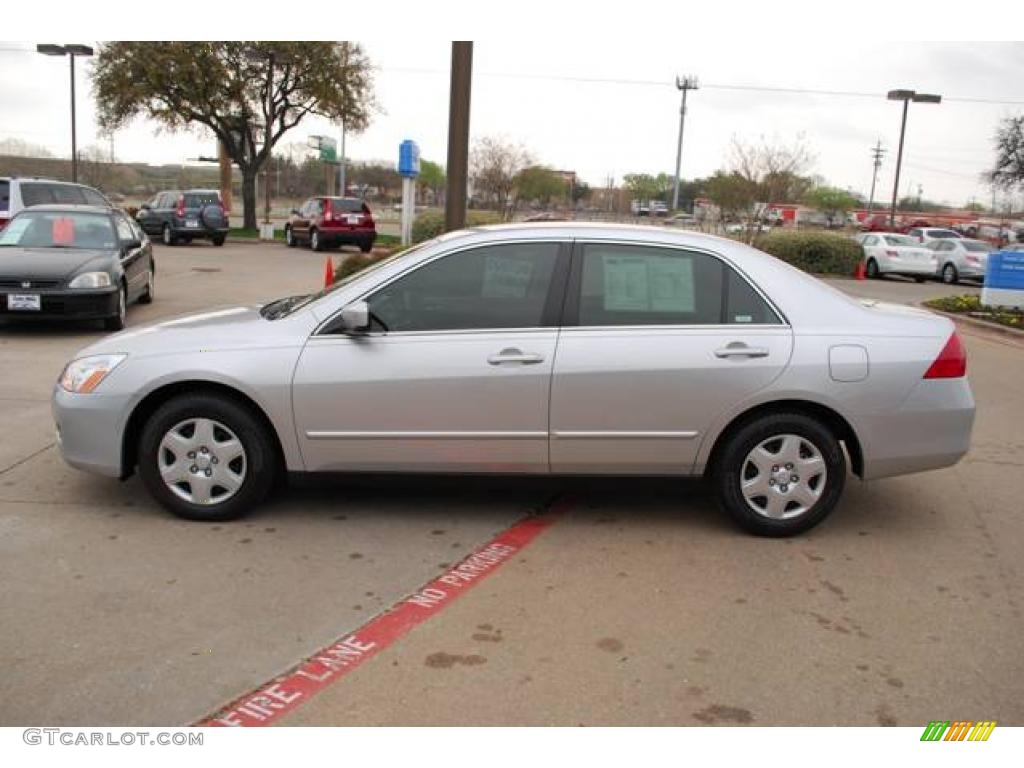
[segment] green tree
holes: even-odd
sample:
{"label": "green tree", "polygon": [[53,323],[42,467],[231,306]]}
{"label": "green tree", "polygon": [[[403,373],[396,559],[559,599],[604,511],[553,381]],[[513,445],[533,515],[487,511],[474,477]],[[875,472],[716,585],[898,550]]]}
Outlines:
{"label": "green tree", "polygon": [[516,184],[517,200],[525,202],[537,202],[543,205],[548,205],[553,198],[565,198],[569,189],[565,180],[561,175],[549,168],[542,166],[531,166],[520,171],[516,178]]}
{"label": "green tree", "polygon": [[528,151],[521,146],[496,137],[484,137],[476,142],[470,154],[470,166],[474,189],[474,196],[478,196],[501,212],[503,217],[509,213],[509,205],[518,174],[532,163],[532,159]]}
{"label": "green tree", "polygon": [[707,196],[719,209],[723,219],[738,218],[746,219],[751,217],[758,199],[758,185],[753,181],[736,172],[728,173],[717,171],[704,185]]}
{"label": "green tree", "polygon": [[420,174],[417,182],[425,189],[430,191],[435,202],[441,199],[445,190],[446,180],[446,176],[444,168],[440,164],[427,160],[421,160]]}
{"label": "green tree", "polygon": [[653,199],[657,199],[660,189],[657,177],[647,174],[626,174],[623,178],[623,184],[630,194],[632,199],[643,202],[648,202]]}
{"label": "green tree", "polygon": [[1003,189],[1024,188],[1024,115],[1008,117],[1002,120],[996,132],[995,139],[996,160],[993,169],[988,174],[988,179],[995,187]]}
{"label": "green tree", "polygon": [[110,42],[99,46],[92,73],[100,126],[105,131],[115,130],[141,114],[171,131],[202,127],[214,134],[241,171],[245,228],[256,228],[255,181],[281,137],[310,114],[345,123],[348,132],[359,132],[368,125],[373,104],[371,65],[359,45],[347,42]]}
{"label": "green tree", "polygon": [[834,225],[837,218],[842,221],[846,214],[857,206],[857,199],[846,191],[839,188],[828,186],[818,186],[808,192],[803,199],[805,203],[825,215],[830,226]]}

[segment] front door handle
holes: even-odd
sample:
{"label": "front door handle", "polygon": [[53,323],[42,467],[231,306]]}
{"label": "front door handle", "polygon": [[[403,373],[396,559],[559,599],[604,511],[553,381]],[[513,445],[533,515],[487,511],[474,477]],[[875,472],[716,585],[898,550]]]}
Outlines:
{"label": "front door handle", "polygon": [[502,350],[498,354],[489,356],[487,360],[490,365],[498,365],[514,363],[526,365],[542,363],[544,359],[543,355],[532,353],[524,353],[520,350],[516,348],[507,348]]}
{"label": "front door handle", "polygon": [[734,342],[725,347],[715,350],[715,356],[719,358],[728,358],[737,357],[756,358],[767,357],[769,354],[769,349],[761,347],[750,347],[742,343]]}

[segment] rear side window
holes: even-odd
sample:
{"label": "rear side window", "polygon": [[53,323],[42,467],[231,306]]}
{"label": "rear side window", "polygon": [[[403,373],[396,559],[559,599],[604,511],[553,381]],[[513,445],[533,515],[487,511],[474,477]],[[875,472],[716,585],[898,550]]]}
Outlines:
{"label": "rear side window", "polygon": [[80,187],[81,191],[87,203],[91,205],[102,206],[107,206],[108,202],[97,190],[86,187]]}
{"label": "rear side window", "polygon": [[579,307],[579,326],[675,325],[712,325],[722,323],[724,270],[721,261],[705,254],[675,249],[614,244],[589,244],[584,246]]}
{"label": "rear side window", "polygon": [[187,193],[184,195],[186,208],[202,208],[209,205],[218,205],[220,202],[219,195],[215,192],[211,193]]}
{"label": "rear side window", "polygon": [[74,185],[53,185],[53,190],[54,202],[61,204],[84,204],[86,201],[82,188]]}
{"label": "rear side window", "polygon": [[0,211],[9,211],[10,207],[10,203],[9,199],[10,193],[10,185],[8,180],[0,180]]}
{"label": "rear side window", "polygon": [[727,276],[726,283],[726,311],[724,320],[725,324],[780,324],[780,319],[765,301],[753,288],[750,284],[733,269],[726,267]]}

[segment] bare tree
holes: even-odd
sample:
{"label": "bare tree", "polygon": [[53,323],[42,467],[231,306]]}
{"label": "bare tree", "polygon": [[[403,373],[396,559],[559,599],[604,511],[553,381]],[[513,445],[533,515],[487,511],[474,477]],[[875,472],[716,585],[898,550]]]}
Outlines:
{"label": "bare tree", "polygon": [[797,200],[810,189],[811,183],[806,177],[807,170],[813,165],[814,157],[806,143],[805,136],[801,133],[796,136],[790,145],[784,145],[776,137],[769,141],[763,135],[757,143],[747,143],[733,136],[730,152],[730,169],[757,189],[760,200],[764,207],[752,206],[748,213],[748,235],[751,241],[756,233],[754,223],[762,211],[766,212],[778,203]]}
{"label": "bare tree", "polygon": [[523,147],[498,137],[484,137],[476,142],[470,154],[470,166],[475,195],[482,196],[504,216],[508,216],[510,199],[514,190],[518,174],[533,163],[530,153]]}

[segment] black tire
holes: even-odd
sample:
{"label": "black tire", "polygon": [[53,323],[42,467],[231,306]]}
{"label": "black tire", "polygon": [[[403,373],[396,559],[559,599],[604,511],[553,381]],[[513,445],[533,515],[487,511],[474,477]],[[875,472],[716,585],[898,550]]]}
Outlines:
{"label": "black tire", "polygon": [[[179,395],[162,404],[149,418],[143,428],[138,445],[139,474],[153,497],[174,515],[185,519],[208,522],[231,520],[242,516],[266,497],[278,474],[277,459],[271,437],[259,419],[247,408],[230,398],[211,393]],[[245,452],[245,473],[243,482],[235,493],[220,503],[197,504],[180,497],[167,486],[161,476],[158,461],[161,440],[172,427],[191,418],[213,419],[229,428],[242,444]]]}
{"label": "black tire", "polygon": [[916,276],[913,278],[915,282],[920,284],[926,282],[926,278]]}
{"label": "black tire", "polygon": [[155,262],[151,261],[148,279],[146,288],[143,294],[139,297],[138,302],[140,304],[151,304],[155,297]]}
{"label": "black tire", "polygon": [[220,247],[224,245],[226,238],[225,236],[216,236],[212,238],[213,245]]}
{"label": "black tire", "polygon": [[941,276],[943,283],[949,285],[957,285],[959,282],[959,276],[955,265],[951,262],[944,265]]}
{"label": "black tire", "polygon": [[[728,436],[712,469],[712,480],[718,504],[742,527],[752,534],[771,537],[791,536],[804,532],[821,522],[835,507],[842,493],[846,476],[846,462],[842,447],[831,430],[815,418],[797,412],[779,412],[758,417],[742,425]],[[824,464],[825,476],[817,481],[825,483],[817,500],[804,511],[786,519],[769,517],[753,508],[754,501],[748,502],[741,489],[742,477],[748,469],[747,458],[755,448],[779,435],[794,435],[816,448]],[[776,485],[772,480],[774,487],[770,494],[786,489],[786,485]],[[783,504],[789,505],[798,502],[786,496]],[[780,464],[780,471],[784,474],[790,471]],[[807,476],[808,486],[815,478]],[[770,501],[764,496],[765,508]]]}
{"label": "black tire", "polygon": [[162,241],[165,246],[172,246],[177,244],[178,240],[169,224],[165,223],[161,230]]}
{"label": "black tire", "polygon": [[874,258],[868,260],[866,267],[866,276],[870,279],[879,279],[881,275],[878,265]]}
{"label": "black tire", "polygon": [[358,245],[359,249],[362,253],[368,253],[372,250],[373,244],[372,240],[366,239],[361,241],[360,241]]}
{"label": "black tire", "polygon": [[126,286],[122,283],[119,288],[118,299],[118,314],[104,319],[104,328],[109,331],[119,331],[124,329],[126,325],[127,293]]}
{"label": "black tire", "polygon": [[286,226],[284,234],[285,234],[285,242],[288,247],[295,247],[297,244],[297,242],[290,226]]}
{"label": "black tire", "polygon": [[324,246],[319,233],[315,228],[310,231],[310,237],[309,241],[310,247],[313,251],[323,251]]}

